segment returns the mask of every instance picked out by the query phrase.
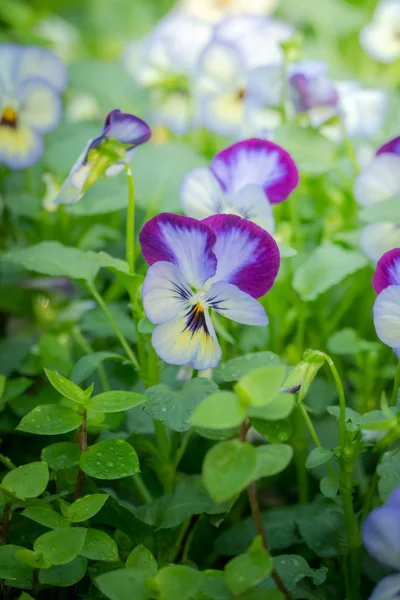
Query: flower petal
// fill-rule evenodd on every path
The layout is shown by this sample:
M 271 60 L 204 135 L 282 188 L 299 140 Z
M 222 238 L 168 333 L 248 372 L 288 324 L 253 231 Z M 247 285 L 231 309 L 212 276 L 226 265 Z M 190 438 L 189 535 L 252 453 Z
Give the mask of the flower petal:
M 370 595 L 369 600 L 398 600 L 400 596 L 400 574 L 394 574 L 386 577 L 379 582 L 374 589 L 371 596 Z
M 262 187 L 271 203 L 279 203 L 286 199 L 289 195 L 298 185 L 299 175 L 296 165 L 289 153 L 275 143 L 262 139 L 252 138 L 234 144 L 216 155 L 212 160 L 211 169 L 219 180 L 224 189 L 229 192 L 235 193 L 248 184 L 256 184 Z
M 379 260 L 373 277 L 372 283 L 375 290 L 378 294 L 383 290 L 389 286 L 400 286 L 400 248 L 395 248 L 385 253 Z
M 20 82 L 29 78 L 39 78 L 46 82 L 54 89 L 59 92 L 65 89 L 67 81 L 67 71 L 63 62 L 52 52 L 42 48 L 31 46 L 26 46 L 22 50 L 14 77 Z
M 244 125 L 245 107 L 244 102 L 236 90 L 221 93 L 210 94 L 202 98 L 198 105 L 197 110 L 196 122 L 200 126 L 202 126 L 219 135 L 240 137 Z
M 363 206 L 368 206 L 377 202 L 388 199 L 392 196 L 400 193 L 400 156 L 390 153 L 383 153 L 375 157 L 368 166 L 364 168 L 355 181 L 354 192 L 355 198 L 358 203 Z
M 377 150 L 376 155 L 379 155 L 385 153 L 392 153 L 397 155 L 400 156 L 400 136 L 399 136 L 392 139 L 388 142 L 384 144 Z
M 216 337 L 214 329 L 208 314 L 204 311 L 204 324 L 193 332 L 188 327 L 188 318 L 187 313 L 183 313 L 175 319 L 158 326 L 154 331 L 152 335 L 152 343 L 157 353 L 163 360 L 169 364 L 182 365 L 189 363 L 196 369 L 201 370 L 214 367 L 218 364 L 222 353 Z
M 282 96 L 282 91 L 283 77 L 281 65 L 277 64 L 275 65 L 262 66 L 251 70 L 248 75 L 248 82 L 246 88 L 246 96 L 251 99 L 251 101 L 261 105 L 267 105 L 275 107 L 279 107 Z
M 0 164 L 3 163 L 14 169 L 22 169 L 32 165 L 38 161 L 43 151 L 43 140 L 34 130 L 21 124 L 15 128 L 4 125 L 0 126 Z
M 365 520 L 362 529 L 362 536 L 363 542 L 369 554 L 375 558 L 382 564 L 400 571 L 400 512 L 390 507 L 385 506 L 381 506 L 370 513 Z
M 256 185 L 247 185 L 234 195 L 232 199 L 233 206 L 235 210 L 234 212 L 247 219 L 255 223 L 273 235 L 275 228 L 275 222 L 271 205 L 267 202 L 262 188 Z
M 213 252 L 217 258 L 217 270 L 211 282 L 225 281 L 236 285 L 239 289 L 255 298 L 263 296 L 271 287 L 278 273 L 280 261 L 278 246 L 270 234 L 257 225 L 247 220 L 234 215 L 214 215 L 202 221 L 216 233 L 216 242 L 213 248 Z
M 239 51 L 234 45 L 216 40 L 212 40 L 205 48 L 199 58 L 196 76 L 196 89 L 199 94 L 220 93 L 239 89 L 245 82 L 245 67 Z
M 45 83 L 39 79 L 29 79 L 19 86 L 17 92 L 22 104 L 19 115 L 23 123 L 33 128 L 40 133 L 46 133 L 55 127 L 61 119 L 61 101 L 58 94 L 50 87 Z
M 23 50 L 23 47 L 15 44 L 1 43 L 0 46 L 0 60 L 1 70 L 0 72 L 1 88 L 5 87 L 7 89 L 11 88 L 14 84 L 15 78 L 15 74 L 19 60 Z
M 383 343 L 392 348 L 398 348 L 400 345 L 400 286 L 396 285 L 390 285 L 380 292 L 374 303 L 373 312 L 374 323 L 377 335 Z
M 227 318 L 240 323 L 248 325 L 265 326 L 269 323 L 263 307 L 257 300 L 248 294 L 242 291 L 235 285 L 221 281 L 212 285 L 206 298 L 206 300 L 213 309 Z
M 103 134 L 108 138 L 114 139 L 123 144 L 128 144 L 132 146 L 137 146 L 149 140 L 151 136 L 151 130 L 147 123 L 141 119 L 131 114 L 123 113 L 118 109 L 117 109 L 110 112 L 106 118 L 104 126 Z
M 215 234 L 205 223 L 191 218 L 169 213 L 163 213 L 148 221 L 144 226 L 139 237 L 144 258 L 151 265 L 159 261 L 171 262 L 177 265 L 186 281 L 190 284 L 201 288 L 203 283 L 215 274 L 217 260 L 212 250 L 215 243 Z
M 180 312 L 186 307 L 190 305 L 189 301 L 193 294 L 190 288 L 187 284 L 177 266 L 169 262 L 160 261 L 153 264 L 147 272 L 142 291 L 143 307 L 147 317 L 153 324 L 161 324 L 177 317 Z
M 190 171 L 184 178 L 181 188 L 181 201 L 185 214 L 198 219 L 202 219 L 213 214 L 221 212 L 224 202 L 224 193 L 218 181 L 212 172 L 206 168 L 200 168 Z
M 359 84 L 354 82 L 342 82 L 336 85 L 339 95 L 339 105 L 347 135 L 351 137 L 356 136 L 372 136 L 380 129 L 386 116 L 387 102 L 387 95 L 385 91 L 376 89 L 362 89 Z
M 386 222 L 371 224 L 363 228 L 360 235 L 360 247 L 367 257 L 373 261 L 377 262 L 387 251 L 400 247 L 400 227 L 392 223 Z

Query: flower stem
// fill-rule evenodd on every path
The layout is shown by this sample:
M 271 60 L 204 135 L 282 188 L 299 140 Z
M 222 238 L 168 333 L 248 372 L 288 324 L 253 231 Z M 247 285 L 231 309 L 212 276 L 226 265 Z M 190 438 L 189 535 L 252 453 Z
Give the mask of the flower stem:
M 88 446 L 87 445 L 87 413 L 85 409 L 83 412 L 83 420 L 79 430 L 79 438 L 80 454 L 86 451 Z M 79 468 L 78 476 L 74 493 L 74 500 L 79 499 L 82 495 L 83 484 L 85 477 L 85 473 Z
M 0 453 L 0 463 L 2 463 L 7 469 L 12 470 L 16 468 L 16 467 L 12 461 L 7 457 Z
M 299 495 L 299 500 L 300 504 L 305 504 L 308 502 L 309 494 L 308 473 L 305 465 L 308 452 L 307 443 L 307 439 L 303 421 L 300 413 L 299 406 L 296 406 L 293 414 L 294 432 L 294 436 L 292 444 L 294 452 L 294 458 L 296 466 Z
M 129 272 L 134 275 L 135 271 L 135 209 L 134 186 L 134 182 L 131 169 L 129 165 L 125 163 L 125 169 L 127 177 L 128 187 L 128 202 L 127 217 L 126 240 L 126 258 L 129 268 Z
M 322 447 L 320 440 L 312 422 L 305 406 L 303 403 L 299 403 L 299 407 L 305 423 L 314 442 L 317 447 Z M 329 472 L 330 476 L 336 479 L 336 474 L 334 470 L 329 462 L 327 461 L 326 466 Z
M 391 405 L 396 408 L 397 403 L 398 393 L 400 382 L 400 359 L 397 364 L 396 372 L 395 376 L 393 389 L 392 394 Z
M 255 483 L 253 481 L 247 488 L 247 493 L 251 510 L 257 533 L 262 539 L 265 550 L 270 554 L 269 546 L 262 520 L 260 508 L 257 496 Z M 271 572 L 272 577 L 278 590 L 282 592 L 286 600 L 292 600 L 292 596 L 274 567 Z M 240 428 L 240 441 L 244 442 L 246 438 L 246 434 L 249 428 L 249 424 L 247 420 L 244 420 Z
M 139 370 L 139 364 L 136 357 L 124 335 L 120 330 L 107 305 L 100 294 L 97 290 L 94 284 L 88 283 L 87 286 L 90 292 L 103 311 L 107 317 L 117 337 L 125 351 L 135 370 Z
M 37 597 L 40 591 L 40 584 L 39 575 L 40 571 L 39 569 L 35 569 L 33 570 L 32 579 L 32 595 L 35 599 Z
M 10 502 L 4 505 L 2 520 L 1 530 L 0 537 L 0 545 L 5 545 L 7 542 L 7 532 L 9 521 L 11 516 L 12 508 L 12 503 Z

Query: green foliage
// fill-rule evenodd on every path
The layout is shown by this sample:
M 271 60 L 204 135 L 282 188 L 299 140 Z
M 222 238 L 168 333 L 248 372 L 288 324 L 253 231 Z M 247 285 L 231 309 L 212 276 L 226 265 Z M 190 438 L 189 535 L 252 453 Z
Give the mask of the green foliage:
M 137 600 L 147 600 L 148 597 L 143 575 L 137 570 L 127 568 L 107 572 L 98 576 L 94 579 L 95 584 L 108 600 L 132 600 L 132 596 Z
M 100 479 L 107 480 L 118 479 L 131 476 L 139 471 L 139 460 L 136 452 L 132 446 L 122 439 L 113 439 L 100 442 L 93 445 L 86 451 L 82 453 L 80 461 L 80 468 L 88 475 Z
M 29 506 L 23 511 L 22 515 L 42 525 L 51 529 L 62 529 L 69 526 L 69 521 L 50 507 L 51 506 Z
M 88 401 L 90 397 L 89 393 L 84 391 L 72 382 L 55 372 L 45 368 L 45 372 L 52 386 L 63 396 L 79 404 L 84 404 Z
M 38 537 L 34 543 L 34 551 L 43 555 L 44 559 L 52 565 L 64 565 L 75 559 L 81 551 L 84 545 L 87 529 L 80 527 L 59 529 L 48 532 Z
M 246 415 L 245 407 L 241 403 L 237 395 L 228 391 L 222 391 L 211 395 L 204 399 L 196 408 L 191 418 L 191 425 L 198 427 L 203 427 L 211 429 L 229 429 L 238 426 L 244 419 Z
M 112 391 L 108 392 L 105 392 L 91 398 L 88 404 L 88 407 L 91 411 L 107 413 L 121 412 L 139 405 L 146 401 L 148 399 L 144 395 L 132 392 L 116 391 Z
M 117 544 L 109 535 L 102 531 L 94 529 L 88 529 L 86 535 L 83 546 L 80 551 L 80 556 L 93 560 L 111 562 L 118 561 L 119 559 Z
M 64 516 L 73 523 L 81 522 L 89 519 L 99 512 L 109 497 L 107 494 L 92 494 L 78 499 L 69 506 L 64 503 L 62 506 Z
M 400 452 L 400 448 L 395 448 L 384 453 L 381 463 L 377 466 L 377 471 L 379 478 L 378 486 L 379 492 L 382 502 L 385 502 L 393 491 L 400 485 L 400 463 L 399 465 Z
M 263 546 L 261 538 L 257 537 L 246 554 L 240 555 L 231 560 L 225 567 L 225 580 L 228 587 L 235 596 L 239 596 L 258 584 L 267 578 L 273 567 L 273 561 Z
M 189 567 L 181 565 L 169 565 L 161 569 L 153 579 L 154 589 L 159 591 L 163 600 L 174 600 L 179 597 L 182 600 L 188 600 L 197 594 L 200 588 L 202 580 L 202 574 L 199 572 Z
M 46 489 L 49 478 L 49 473 L 47 465 L 45 462 L 34 462 L 14 469 L 5 475 L 2 481 L 2 485 L 11 490 L 14 495 L 20 499 L 35 498 L 41 495 L 44 491 Z
M 271 366 L 254 370 L 240 378 L 235 387 L 237 393 L 243 402 L 255 407 L 261 407 L 266 405 L 271 401 L 275 399 L 279 392 L 283 383 L 285 372 L 285 366 Z
M 43 448 L 41 456 L 42 460 L 46 462 L 50 468 L 56 471 L 70 468 L 79 464 L 80 454 L 79 446 L 75 443 L 69 442 L 57 442 Z
M 275 475 L 283 471 L 287 467 L 291 460 L 293 455 L 293 450 L 291 446 L 284 444 L 276 444 L 274 445 L 269 445 L 261 446 L 256 449 L 257 455 L 257 462 L 255 479 Z
M 126 567 L 135 570 L 139 572 L 146 578 L 152 578 L 156 576 L 158 570 L 157 563 L 154 557 L 150 551 L 143 545 L 140 545 L 135 548 L 132 551 L 129 555 L 126 561 Z
M 57 435 L 66 433 L 77 429 L 81 424 L 83 419 L 81 415 L 66 406 L 55 404 L 46 404 L 48 405 L 37 406 L 33 410 L 23 417 L 17 428 L 20 431 L 40 435 Z
M 214 378 L 217 383 L 221 383 L 237 381 L 246 374 L 252 371 L 263 367 L 282 364 L 281 358 L 272 352 L 258 352 L 243 355 L 224 362 L 219 363 L 214 372 Z
M 337 153 L 337 148 L 336 144 L 320 134 L 313 129 L 300 127 L 292 125 L 283 125 L 276 130 L 275 139 L 276 143 L 280 144 L 292 154 L 298 166 L 302 172 L 309 174 L 320 174 L 330 171 Z
M 310 469 L 315 468 L 319 466 L 328 462 L 333 455 L 332 451 L 322 447 L 317 447 L 312 450 L 309 454 L 307 458 L 306 464 L 306 468 Z

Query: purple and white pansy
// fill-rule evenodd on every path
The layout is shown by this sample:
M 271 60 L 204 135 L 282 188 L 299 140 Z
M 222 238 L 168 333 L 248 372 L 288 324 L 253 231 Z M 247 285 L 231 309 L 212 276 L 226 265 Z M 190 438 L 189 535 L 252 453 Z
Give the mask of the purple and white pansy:
M 373 311 L 375 328 L 379 338 L 383 343 L 397 351 L 400 349 L 400 248 L 394 248 L 383 255 L 378 262 L 372 283 L 374 288 L 378 295 L 375 302 Z
M 150 266 L 143 285 L 143 305 L 147 318 L 157 326 L 152 335 L 152 343 L 158 355 L 167 363 L 178 365 L 190 364 L 196 369 L 202 370 L 216 366 L 221 357 L 221 351 L 209 312 L 210 309 L 238 323 L 260 326 L 267 325 L 268 319 L 262 306 L 257 300 L 270 289 L 278 273 L 280 260 L 277 244 L 267 232 L 249 221 L 235 215 L 214 215 L 202 221 L 187 217 L 163 212 L 146 223 L 140 234 L 140 241 L 144 258 Z
M 61 117 L 61 103 L 60 94 L 65 88 L 67 80 L 67 73 L 64 64 L 51 52 L 38 47 L 30 46 L 25 47 L 12 44 L 0 44 L 0 162 L 14 169 L 20 169 L 28 167 L 38 161 L 43 151 L 43 135 L 56 127 Z
M 284 201 L 298 185 L 299 175 L 296 165 L 289 153 L 275 143 L 261 139 L 253 138 L 236 143 L 220 152 L 213 158 L 209 169 L 201 168 L 189 172 L 184 179 L 181 190 L 181 201 L 186 215 L 201 219 L 214 214 L 235 214 L 252 221 L 272 234 L 275 226 L 271 205 Z
M 55 202 L 59 204 L 73 204 L 80 200 L 86 190 L 98 180 L 103 175 L 110 177 L 118 174 L 131 159 L 136 147 L 148 141 L 151 136 L 151 129 L 143 120 L 131 114 L 124 113 L 116 109 L 109 113 L 106 119 L 100 136 L 90 141 L 85 149 L 78 158 L 69 175 L 62 185 Z
M 400 194 L 400 137 L 397 137 L 381 146 L 372 160 L 361 172 L 356 179 L 354 189 L 355 200 L 361 205 L 365 207 L 391 198 Z M 387 251 L 400 246 L 400 225 L 390 222 L 380 222 L 367 225 L 361 232 L 360 245 L 364 253 L 372 260 L 376 261 Z

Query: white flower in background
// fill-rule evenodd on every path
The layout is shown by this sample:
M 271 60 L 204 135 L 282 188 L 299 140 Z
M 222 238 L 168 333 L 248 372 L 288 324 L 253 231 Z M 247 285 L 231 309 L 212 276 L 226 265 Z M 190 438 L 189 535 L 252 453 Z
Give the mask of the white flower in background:
M 200 54 L 211 38 L 212 30 L 211 25 L 181 11 L 172 11 L 157 24 L 148 37 L 141 42 L 133 41 L 127 45 L 124 57 L 124 63 L 140 84 L 151 89 L 152 95 L 153 123 L 167 126 L 175 133 L 180 134 L 184 133 L 190 124 L 193 112 L 192 99 L 190 89 L 190 79 L 197 63 Z
M 251 14 L 260 15 L 271 14 L 277 7 L 281 0 L 181 0 L 178 5 L 180 9 L 192 15 L 209 22 L 216 23 L 231 15 L 238 14 Z
M 391 198 L 400 194 L 400 138 L 395 138 L 379 148 L 374 158 L 361 172 L 356 179 L 354 189 L 355 200 L 361 205 L 365 207 Z M 400 226 L 390 222 L 371 223 L 362 229 L 360 237 L 360 245 L 363 251 L 371 260 L 376 261 L 386 252 L 391 249 L 400 247 Z
M 359 37 L 361 45 L 366 53 L 378 61 L 384 63 L 388 63 L 400 58 L 400 0 L 382 0 L 377 6 L 371 22 L 362 29 Z
M 36 34 L 52 43 L 52 48 L 61 59 L 67 63 L 71 62 L 74 58 L 78 58 L 79 46 L 79 33 L 77 28 L 69 22 L 55 15 L 49 15 L 42 19 L 36 24 L 35 28 Z

